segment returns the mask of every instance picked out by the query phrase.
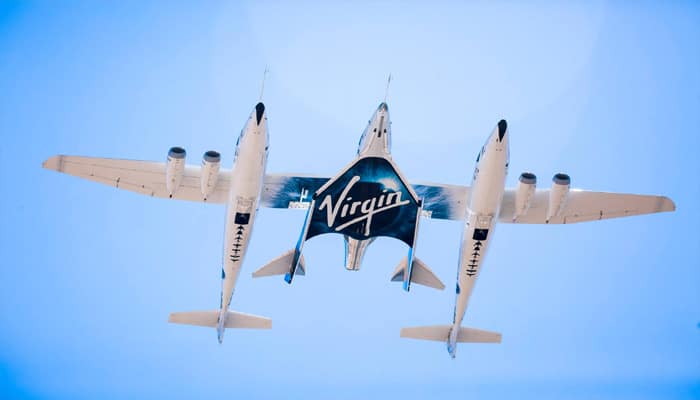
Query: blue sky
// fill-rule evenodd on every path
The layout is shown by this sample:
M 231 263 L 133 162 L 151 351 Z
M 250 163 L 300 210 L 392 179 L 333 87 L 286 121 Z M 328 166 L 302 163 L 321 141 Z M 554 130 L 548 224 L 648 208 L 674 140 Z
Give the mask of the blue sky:
M 326 3 L 142 2 L 0 2 L 0 212 L 0 398 L 117 398 L 235 396 L 247 398 L 436 398 L 697 398 L 700 394 L 700 260 L 698 163 L 700 108 L 700 5 L 690 2 L 532 4 L 437 2 Z M 295 244 L 304 214 L 285 210 L 261 210 L 232 308 L 273 318 L 273 331 L 229 331 L 221 347 L 213 330 L 167 324 L 168 313 L 217 307 L 224 208 L 147 198 L 41 169 L 41 161 L 56 153 L 164 161 L 169 146 L 184 146 L 195 165 L 205 150 L 220 150 L 226 167 L 232 165 L 234 140 L 257 100 L 264 67 L 270 67 L 265 94 L 271 137 L 269 171 L 332 175 L 352 159 L 359 134 L 383 96 L 387 74 L 393 75 L 388 101 L 392 117 L 394 159 L 410 179 L 468 185 L 477 151 L 500 117 L 508 119 L 511 138 L 510 186 L 525 169 L 536 173 L 544 184 L 556 171 L 570 174 L 574 188 L 669 195 L 677 204 L 678 212 L 566 226 L 499 226 L 465 319 L 465 325 L 503 332 L 502 345 L 460 345 L 457 360 L 450 360 L 443 344 L 399 339 L 401 326 L 449 323 L 455 294 L 416 287 L 409 294 L 387 280 L 406 246 L 385 238 L 371 245 L 360 273 L 342 269 L 342 238 L 322 235 L 305 246 L 308 274 L 289 287 L 276 277 L 252 281 L 251 271 Z M 450 287 L 455 275 L 461 225 L 442 221 L 422 221 L 417 253 Z

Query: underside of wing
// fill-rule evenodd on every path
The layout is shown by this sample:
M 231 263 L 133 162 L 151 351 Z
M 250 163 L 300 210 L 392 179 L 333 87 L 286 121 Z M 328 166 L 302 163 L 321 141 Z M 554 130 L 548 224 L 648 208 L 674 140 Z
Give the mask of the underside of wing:
M 269 174 L 265 176 L 263 188 L 261 196 L 261 206 L 271 208 L 308 208 L 314 193 L 329 180 L 329 178 L 310 175 Z
M 466 215 L 466 210 L 469 193 L 469 187 L 465 186 L 433 183 L 411 183 L 418 196 L 423 202 L 423 216 L 434 219 L 459 220 L 464 220 Z
M 530 206 L 526 213 L 513 220 L 515 205 L 516 190 L 509 189 L 504 194 L 499 217 L 499 222 L 525 224 L 566 224 L 662 212 L 675 211 L 675 205 L 672 200 L 664 196 L 596 192 L 574 189 L 570 191 L 559 214 L 546 221 L 550 190 L 537 190 L 531 200 Z
M 154 197 L 171 198 L 170 194 L 166 187 L 166 163 L 158 162 L 116 159 L 90 157 L 57 155 L 46 160 L 43 164 L 44 168 L 64 173 L 118 188 Z M 172 195 L 173 199 L 213 203 L 223 203 L 227 201 L 229 186 L 229 177 L 225 170 L 220 171 L 215 189 L 205 198 L 201 191 L 201 185 L 200 180 L 201 168 L 197 166 L 185 166 L 182 182 Z
M 310 175 L 288 174 L 267 174 L 265 178 L 261 201 L 261 206 L 273 208 L 308 208 L 315 192 L 327 182 L 330 178 Z M 455 220 L 464 220 L 469 189 L 465 186 L 431 183 L 417 183 L 412 185 L 419 198 L 423 200 L 423 216 L 429 218 Z

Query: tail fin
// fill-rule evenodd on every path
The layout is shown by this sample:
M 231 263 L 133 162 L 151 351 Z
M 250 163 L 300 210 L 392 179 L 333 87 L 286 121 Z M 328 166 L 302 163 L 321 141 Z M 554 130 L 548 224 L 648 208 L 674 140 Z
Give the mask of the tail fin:
M 413 261 L 413 269 L 411 278 L 411 282 L 440 290 L 444 290 L 445 286 L 440 280 L 429 268 L 424 262 L 414 256 Z M 407 270 L 408 258 L 404 257 L 393 272 L 391 281 L 404 281 L 406 272 Z
M 436 325 L 434 326 L 429 326 L 402 328 L 400 335 L 402 337 L 423 340 L 430 340 L 435 341 L 448 342 L 451 330 L 454 325 Z M 502 335 L 499 333 L 471 328 L 463 327 L 459 327 L 456 342 L 469 343 L 501 343 L 501 339 Z
M 217 327 L 220 311 L 214 310 L 212 311 L 204 311 L 182 312 L 171 313 L 169 317 L 168 322 L 172 323 L 190 325 L 209 327 Z M 271 329 L 272 325 L 271 319 L 264 317 L 232 311 L 227 311 L 224 328 L 264 329 Z
M 291 270 L 294 257 L 295 249 L 291 249 L 268 263 L 254 272 L 252 273 L 253 278 L 263 277 L 264 276 L 283 275 L 289 273 Z M 298 268 L 296 275 L 305 275 L 305 262 L 304 262 L 303 253 L 300 257 Z

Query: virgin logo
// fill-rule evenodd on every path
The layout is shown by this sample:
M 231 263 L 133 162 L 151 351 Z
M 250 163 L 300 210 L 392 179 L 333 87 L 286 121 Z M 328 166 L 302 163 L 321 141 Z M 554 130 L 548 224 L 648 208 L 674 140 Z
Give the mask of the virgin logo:
M 360 179 L 360 176 L 353 176 L 334 203 L 331 195 L 327 194 L 322 201 L 318 209 L 319 211 L 326 210 L 327 222 L 328 227 L 340 231 L 350 226 L 361 222 L 366 221 L 364 232 L 364 236 L 370 236 L 372 219 L 375 215 L 410 203 L 410 200 L 401 200 L 402 192 L 390 192 L 386 189 L 376 196 L 354 201 L 352 197 L 348 195 L 351 190 Z M 334 227 L 339 217 L 344 222 Z M 350 221 L 344 221 L 349 217 Z

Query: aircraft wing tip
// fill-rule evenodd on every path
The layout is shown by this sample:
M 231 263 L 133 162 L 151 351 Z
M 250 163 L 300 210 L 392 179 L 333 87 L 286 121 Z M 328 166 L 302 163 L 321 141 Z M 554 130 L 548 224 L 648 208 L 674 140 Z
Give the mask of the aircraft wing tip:
M 676 206 L 674 201 L 668 197 L 664 196 L 660 196 L 660 211 L 667 212 L 672 212 L 676 210 Z
M 60 171 L 61 171 L 61 167 L 63 156 L 61 155 L 55 155 L 45 160 L 42 164 L 42 168 L 51 170 Z

